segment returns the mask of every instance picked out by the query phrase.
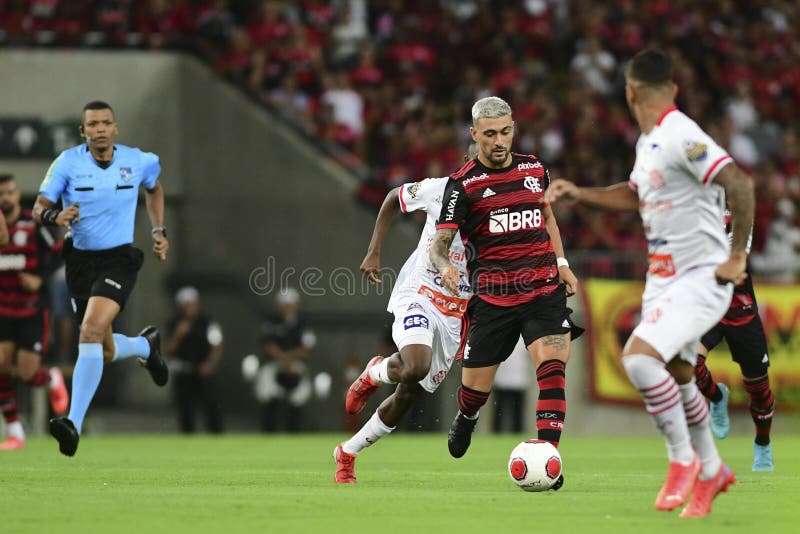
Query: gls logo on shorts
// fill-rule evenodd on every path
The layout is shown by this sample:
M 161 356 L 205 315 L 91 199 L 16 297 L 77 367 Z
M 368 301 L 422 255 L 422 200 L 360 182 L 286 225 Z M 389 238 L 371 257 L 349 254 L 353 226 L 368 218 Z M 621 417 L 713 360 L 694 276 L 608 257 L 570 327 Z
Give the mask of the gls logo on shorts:
M 423 315 L 410 315 L 405 318 L 403 323 L 404 325 L 404 329 L 407 330 L 413 328 L 422 328 L 429 329 L 429 323 L 428 318 Z
M 489 228 L 489 232 L 493 234 L 497 234 L 541 227 L 542 223 L 542 213 L 540 209 L 528 210 L 524 210 L 520 212 L 514 212 L 508 213 L 506 208 L 490 213 Z

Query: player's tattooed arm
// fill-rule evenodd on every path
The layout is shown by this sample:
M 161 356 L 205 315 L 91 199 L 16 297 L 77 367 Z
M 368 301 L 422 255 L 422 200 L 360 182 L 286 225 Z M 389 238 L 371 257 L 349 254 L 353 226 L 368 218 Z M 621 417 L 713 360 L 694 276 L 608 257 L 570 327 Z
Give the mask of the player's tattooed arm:
M 754 197 L 752 181 L 747 177 L 735 163 L 728 163 L 714 178 L 715 182 L 724 188 L 727 202 L 731 215 L 732 244 L 730 258 L 716 269 L 716 275 L 717 281 L 722 284 L 731 282 L 738 285 L 746 276 L 747 244 L 754 215 Z
M 442 272 L 447 266 L 451 265 L 449 257 L 449 250 L 457 231 L 456 229 L 438 229 L 431 244 L 430 253 L 430 258 L 433 265 Z
M 442 274 L 442 284 L 449 292 L 457 296 L 459 295 L 458 287 L 460 275 L 457 268 L 451 262 L 449 256 L 449 249 L 455 237 L 457 230 L 446 228 L 437 230 L 432 242 L 430 250 L 430 259 L 435 268 L 439 270 Z
M 733 240 L 731 246 L 731 254 L 745 253 L 754 215 L 754 194 L 752 181 L 746 176 L 736 164 L 732 163 L 722 168 L 715 178 L 715 182 L 725 189 L 727 203 L 731 214 L 731 227 L 733 235 Z

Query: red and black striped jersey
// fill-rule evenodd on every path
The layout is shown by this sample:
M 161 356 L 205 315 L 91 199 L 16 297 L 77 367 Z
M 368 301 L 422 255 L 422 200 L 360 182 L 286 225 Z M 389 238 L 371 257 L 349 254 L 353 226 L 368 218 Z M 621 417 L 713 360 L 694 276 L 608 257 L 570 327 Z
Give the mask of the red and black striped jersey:
M 721 319 L 721 323 L 730 326 L 739 326 L 749 323 L 758 313 L 758 308 L 753 286 L 751 273 L 748 265 L 747 274 L 747 278 L 739 285 L 734 287 L 733 295 L 730 306 L 724 317 Z
M 721 322 L 726 325 L 733 326 L 738 326 L 749 323 L 755 316 L 758 312 L 757 304 L 752 281 L 749 263 L 746 270 L 747 276 L 741 285 L 735 286 L 731 303 L 726 315 L 722 318 Z M 733 236 L 730 211 L 726 209 L 725 214 L 725 227 L 729 244 L 733 243 Z M 746 246 L 746 251 L 749 255 L 751 249 L 753 234 L 753 226 L 752 223 Z
M 452 176 L 446 187 L 437 228 L 458 229 L 465 242 L 471 283 L 475 295 L 492 304 L 503 306 L 511 306 L 527 302 L 553 291 L 558 287 L 559 279 L 555 253 L 545 223 L 543 211 L 546 206 L 543 195 L 550 181 L 546 168 L 532 155 L 512 154 L 512 164 L 502 169 L 487 168 L 476 159 L 468 162 Z
M 37 226 L 33 219 L 30 210 L 22 210 L 17 221 L 8 226 L 9 242 L 7 246 L 0 248 L 0 316 L 18 318 L 30 317 L 39 312 L 41 305 L 41 291 L 29 292 L 23 289 L 20 279 L 20 273 L 30 273 L 43 277 L 45 267 L 50 261 L 59 245 L 46 228 Z

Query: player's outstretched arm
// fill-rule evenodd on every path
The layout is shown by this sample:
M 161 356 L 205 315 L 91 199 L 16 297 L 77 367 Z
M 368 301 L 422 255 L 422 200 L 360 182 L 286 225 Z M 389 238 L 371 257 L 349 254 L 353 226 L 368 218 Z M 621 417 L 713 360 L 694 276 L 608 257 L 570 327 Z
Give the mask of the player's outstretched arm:
M 369 244 L 367 253 L 360 266 L 360 270 L 367 276 L 371 284 L 380 284 L 381 281 L 377 274 L 380 269 L 380 257 L 383 241 L 397 214 L 400 210 L 399 201 L 400 187 L 391 190 L 386 196 L 377 216 L 371 239 Z
M 732 237 L 730 259 L 718 267 L 716 273 L 717 281 L 722 284 L 731 282 L 737 284 L 746 278 L 746 272 L 747 244 L 754 215 L 754 194 L 752 181 L 747 177 L 735 163 L 728 163 L 714 178 L 715 182 L 724 188 L 728 205 L 731 215 L 731 223 Z
M 429 255 L 431 262 L 442 274 L 442 285 L 452 294 L 458 296 L 459 294 L 458 288 L 460 276 L 457 267 L 450 262 L 449 253 L 449 249 L 458 230 L 446 228 L 437 230 L 432 242 Z
M 559 262 L 558 269 L 560 281 L 565 284 L 567 297 L 576 294 L 578 281 L 576 277 L 567 264 L 558 226 L 556 219 L 551 207 L 548 204 L 543 210 L 545 225 L 551 240 L 555 254 Z
M 638 211 L 639 205 L 638 195 L 630 187 L 627 182 L 623 182 L 603 188 L 588 188 L 578 187 L 574 183 L 561 179 L 556 179 L 551 184 L 546 193 L 546 202 L 551 203 L 562 201 L 577 202 L 589 207 L 617 211 Z
M 164 224 L 164 192 L 160 181 L 156 181 L 155 186 L 151 189 L 145 189 L 146 195 L 146 206 L 153 230 L 152 235 L 154 241 L 153 252 L 161 261 L 165 261 L 169 245 Z

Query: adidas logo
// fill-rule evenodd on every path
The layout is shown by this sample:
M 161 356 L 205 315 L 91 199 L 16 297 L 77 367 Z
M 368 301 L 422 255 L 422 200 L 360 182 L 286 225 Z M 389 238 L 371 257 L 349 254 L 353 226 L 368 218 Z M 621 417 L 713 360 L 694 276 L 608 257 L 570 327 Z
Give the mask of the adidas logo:
M 482 196 L 482 198 L 487 198 L 495 195 L 496 193 L 489 188 L 487 188 L 484 192 Z

